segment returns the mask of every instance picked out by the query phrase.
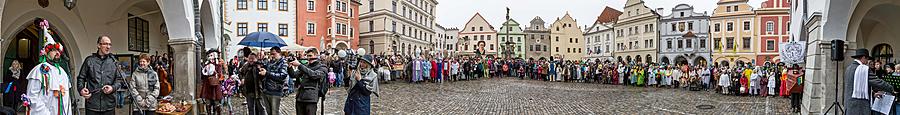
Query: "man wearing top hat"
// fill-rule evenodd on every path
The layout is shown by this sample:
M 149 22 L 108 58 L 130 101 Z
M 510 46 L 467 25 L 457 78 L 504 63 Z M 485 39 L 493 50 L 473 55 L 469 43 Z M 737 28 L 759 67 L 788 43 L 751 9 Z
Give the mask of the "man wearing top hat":
M 871 58 L 868 54 L 868 49 L 857 49 L 849 56 L 854 59 L 851 63 L 845 70 L 843 98 L 846 108 L 845 114 L 869 115 L 873 113 L 871 110 L 871 101 L 872 97 L 879 98 L 887 92 L 889 92 L 893 90 L 891 86 L 882 80 L 869 75 L 869 67 L 866 63 Z M 874 95 L 870 96 L 871 92 L 875 92 Z

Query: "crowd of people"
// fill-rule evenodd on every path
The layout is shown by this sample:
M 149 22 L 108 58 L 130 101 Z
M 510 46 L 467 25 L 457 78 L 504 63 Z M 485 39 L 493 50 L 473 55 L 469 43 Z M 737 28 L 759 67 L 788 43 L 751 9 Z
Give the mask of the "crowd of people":
M 514 77 L 522 79 L 548 81 L 611 84 L 641 87 L 676 88 L 698 91 L 713 91 L 725 95 L 748 96 L 767 96 L 790 97 L 792 101 L 791 107 L 795 111 L 799 111 L 799 102 L 803 88 L 803 78 L 804 72 L 803 68 L 796 64 L 788 65 L 784 63 L 766 63 L 762 65 L 755 65 L 751 63 L 738 63 L 731 65 L 700 65 L 678 64 L 632 63 L 594 60 L 584 61 L 564 61 L 544 58 L 536 59 L 516 59 L 486 58 L 465 56 L 443 59 L 426 56 L 378 56 L 382 61 L 386 61 L 384 70 L 392 70 L 384 73 L 391 73 L 387 78 L 399 78 L 411 83 L 431 82 L 440 83 L 483 78 Z M 400 66 L 390 66 L 391 64 Z

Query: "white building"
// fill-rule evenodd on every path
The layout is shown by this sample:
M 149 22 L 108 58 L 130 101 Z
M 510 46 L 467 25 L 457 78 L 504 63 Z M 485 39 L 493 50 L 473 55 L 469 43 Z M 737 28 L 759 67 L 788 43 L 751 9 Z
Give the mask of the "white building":
M 112 53 L 123 59 L 142 53 L 157 54 L 170 53 L 175 61 L 171 73 L 177 76 L 174 82 L 175 86 L 173 94 L 176 98 L 186 100 L 195 105 L 194 101 L 199 64 L 203 47 L 212 48 L 220 47 L 222 35 L 219 0 L 84 0 L 68 3 L 58 0 L 52 0 L 46 5 L 37 2 L 41 0 L 1 0 L 0 5 L 0 46 L 0 55 L 8 57 L 3 59 L 3 64 L 7 64 L 13 60 L 18 60 L 24 62 L 26 67 L 32 67 L 37 64 L 38 50 L 28 50 L 33 46 L 37 46 L 36 25 L 37 20 L 47 20 L 51 25 L 50 29 L 57 40 L 65 46 L 62 65 L 70 76 L 73 83 L 84 58 L 97 51 L 96 39 L 102 35 L 108 35 L 112 41 Z M 0 74 L 1 77 L 8 74 Z
M 362 4 L 360 7 L 360 41 L 373 41 L 375 48 L 370 50 L 374 53 L 379 54 L 383 52 L 390 54 L 399 54 L 412 55 L 417 50 L 426 52 L 427 48 L 434 46 L 427 40 L 434 39 L 436 32 L 432 29 L 435 24 L 436 14 L 435 10 L 438 3 L 436 0 L 359 0 Z M 359 44 L 362 46 L 369 44 Z
M 854 61 L 848 56 L 853 50 L 864 48 L 869 50 L 874 57 L 880 61 L 892 62 L 896 63 L 898 56 L 882 55 L 886 53 L 893 53 L 890 48 L 885 46 L 900 46 L 900 41 L 897 37 L 900 32 L 900 22 L 896 22 L 900 19 L 900 0 L 797 0 L 792 2 L 791 19 L 795 22 L 790 23 L 791 41 L 799 41 L 806 44 L 805 64 L 805 74 L 801 114 L 824 114 L 835 99 L 835 88 L 838 92 L 837 100 L 843 105 L 843 91 L 851 89 L 843 89 L 843 84 L 852 82 L 843 81 L 846 66 Z M 831 60 L 831 40 L 846 40 L 845 59 L 836 63 Z M 835 110 L 831 110 L 829 114 L 834 114 Z
M 585 49 L 587 49 L 587 52 L 585 52 L 584 59 L 589 60 L 612 61 L 617 61 L 613 58 L 613 54 L 615 51 L 614 45 L 615 41 L 615 32 L 614 26 L 622 12 L 609 7 L 606 7 L 604 10 L 594 23 L 593 25 L 585 29 L 584 37 L 586 42 Z
M 671 14 L 661 17 L 659 27 L 660 38 L 658 44 L 660 45 L 658 49 L 659 53 L 659 63 L 676 64 L 704 65 L 711 61 L 710 53 L 709 34 L 709 16 L 705 13 L 697 13 L 692 6 L 685 4 L 679 4 L 674 7 Z
M 227 49 L 223 51 L 226 55 L 226 58 L 230 58 L 236 55 L 238 49 L 246 47 L 238 44 L 248 33 L 265 31 L 275 34 L 281 37 L 284 42 L 290 45 L 297 45 L 296 38 L 296 4 L 296 0 L 226 0 L 223 6 L 225 11 L 223 17 L 224 25 L 227 31 L 226 33 L 230 41 L 228 41 Z

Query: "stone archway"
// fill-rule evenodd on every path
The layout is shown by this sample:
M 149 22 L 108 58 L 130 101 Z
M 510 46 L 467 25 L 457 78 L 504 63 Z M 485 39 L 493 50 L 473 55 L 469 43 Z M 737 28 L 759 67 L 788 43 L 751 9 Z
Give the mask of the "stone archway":
M 875 50 L 876 46 L 895 46 L 900 45 L 900 42 L 896 42 L 896 36 L 900 36 L 900 23 L 895 21 L 900 18 L 900 14 L 894 12 L 900 11 L 900 1 L 884 0 L 886 1 L 861 1 L 856 8 L 850 20 L 851 24 L 849 26 L 848 35 L 848 41 L 856 41 L 855 48 L 865 48 L 871 51 Z M 884 59 L 886 58 L 879 58 Z M 887 60 L 880 60 L 885 61 Z
M 663 56 L 659 59 L 661 59 L 660 62 L 662 64 L 670 64 L 670 59 L 667 57 Z
M 678 56 L 674 59 L 673 63 L 676 65 L 683 65 L 690 64 L 690 63 L 686 57 L 682 56 Z
M 708 65 L 707 60 L 703 57 L 698 57 L 694 59 L 693 62 L 694 65 L 706 66 Z

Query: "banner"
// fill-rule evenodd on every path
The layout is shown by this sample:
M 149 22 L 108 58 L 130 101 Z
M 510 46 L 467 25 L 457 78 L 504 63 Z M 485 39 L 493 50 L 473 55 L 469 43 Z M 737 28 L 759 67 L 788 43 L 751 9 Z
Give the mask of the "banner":
M 787 64 L 801 64 L 805 62 L 806 52 L 806 48 L 805 41 L 790 41 L 792 42 L 788 42 L 779 44 L 780 45 L 779 54 L 781 58 L 781 62 L 783 62 Z

